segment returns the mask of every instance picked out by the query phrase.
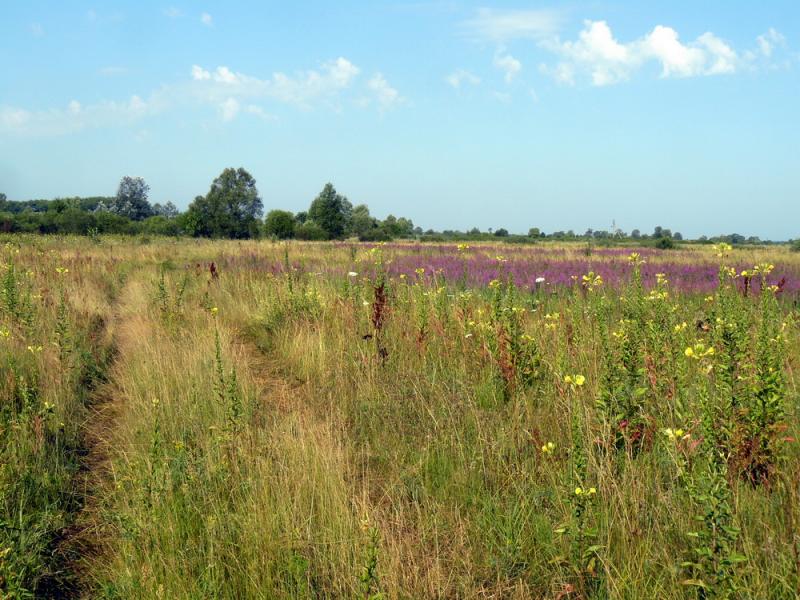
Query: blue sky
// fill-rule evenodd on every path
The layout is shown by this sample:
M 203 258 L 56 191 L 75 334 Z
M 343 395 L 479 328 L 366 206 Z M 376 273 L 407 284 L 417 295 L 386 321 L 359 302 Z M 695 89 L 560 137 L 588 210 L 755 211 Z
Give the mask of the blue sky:
M 122 175 L 143 175 L 151 187 L 151 200 L 185 206 L 226 166 L 243 166 L 255 176 L 266 208 L 305 209 L 327 180 L 354 203 L 368 203 L 374 215 L 403 214 L 424 228 L 505 227 L 512 231 L 611 228 L 650 230 L 659 224 L 690 236 L 736 232 L 776 239 L 800 237 L 800 7 L 795 0 L 756 3 L 722 1 L 511 3 L 453 1 L 227 2 L 185 3 L 129 1 L 99 2 L 5 1 L 0 22 L 0 189 L 13 199 L 82 195 L 112 195 Z

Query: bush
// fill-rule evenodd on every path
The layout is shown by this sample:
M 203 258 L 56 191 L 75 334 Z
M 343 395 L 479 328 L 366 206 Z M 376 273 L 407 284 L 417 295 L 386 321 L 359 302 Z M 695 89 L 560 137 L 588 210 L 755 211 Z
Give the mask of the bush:
M 794 240 L 791 245 L 791 250 L 794 252 L 800 252 L 800 239 L 796 240 Z
M 674 249 L 676 246 L 674 242 L 671 238 L 667 237 L 662 237 L 657 239 L 654 246 L 659 249 Z
M 316 241 L 327 240 L 328 236 L 327 232 L 321 227 L 313 221 L 306 221 L 306 222 L 298 226 L 295 231 L 295 237 L 300 240 Z

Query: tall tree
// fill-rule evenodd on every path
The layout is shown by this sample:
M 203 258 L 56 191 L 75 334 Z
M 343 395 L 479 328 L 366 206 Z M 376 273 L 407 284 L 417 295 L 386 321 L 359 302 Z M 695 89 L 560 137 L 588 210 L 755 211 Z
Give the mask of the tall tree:
M 369 208 L 364 204 L 356 205 L 352 210 L 350 220 L 349 233 L 361 238 L 369 235 L 373 230 L 377 228 L 378 224 L 375 218 L 370 215 Z
M 337 193 L 332 183 L 327 183 L 319 195 L 312 202 L 308 212 L 308 218 L 313 221 L 323 229 L 330 240 L 342 237 L 346 229 L 349 213 L 352 213 L 352 206 L 347 198 Z
M 255 179 L 244 169 L 227 168 L 213 182 L 207 195 L 196 197 L 189 207 L 185 220 L 187 231 L 196 236 L 237 238 L 236 239 L 255 237 L 258 232 L 259 221 L 263 211 L 262 201 L 258 194 Z
M 152 215 L 152 208 L 148 201 L 149 187 L 143 178 L 138 177 L 124 176 L 120 182 L 116 196 L 109 210 L 115 213 L 133 220 L 142 220 Z

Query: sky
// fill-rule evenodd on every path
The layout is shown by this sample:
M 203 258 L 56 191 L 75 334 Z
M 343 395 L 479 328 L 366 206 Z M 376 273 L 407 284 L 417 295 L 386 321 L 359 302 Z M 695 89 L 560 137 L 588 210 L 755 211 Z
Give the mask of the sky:
M 255 178 L 266 209 L 304 210 L 328 180 L 354 204 L 367 203 L 375 216 L 406 216 L 425 229 L 505 228 L 513 232 L 623 228 L 649 232 L 658 224 L 692 237 L 734 232 L 772 239 L 800 238 L 800 4 L 795 0 L 754 2 L 717 0 L 542 2 L 396 1 L 244 1 L 209 2 L 0 0 L 0 190 L 13 200 L 114 194 L 122 175 L 139 175 L 151 185 L 151 202 L 171 201 L 183 210 L 225 167 L 245 167 Z

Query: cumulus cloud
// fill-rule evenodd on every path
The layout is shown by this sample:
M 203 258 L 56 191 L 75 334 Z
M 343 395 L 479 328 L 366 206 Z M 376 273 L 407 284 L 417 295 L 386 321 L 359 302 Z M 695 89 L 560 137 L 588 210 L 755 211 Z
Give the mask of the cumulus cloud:
M 508 53 L 499 52 L 495 54 L 493 63 L 495 67 L 503 72 L 506 83 L 511 83 L 516 76 L 518 75 L 522 68 L 522 63 Z
M 481 79 L 469 71 L 463 69 L 459 69 L 454 72 L 446 76 L 445 79 L 446 83 L 452 87 L 458 89 L 463 85 L 471 85 L 475 86 L 481 84 Z
M 758 52 L 763 56 L 768 58 L 772 56 L 776 48 L 786 49 L 786 38 L 779 32 L 773 28 L 770 28 L 767 32 L 757 37 L 756 40 L 758 48 Z
M 560 12 L 552 10 L 541 9 L 519 10 L 506 10 L 482 8 L 477 10 L 473 17 L 462 22 L 461 27 L 468 37 L 501 43 L 517 39 L 541 39 L 556 34 L 562 25 L 563 18 Z
M 209 27 L 213 25 L 213 19 L 211 15 L 209 13 L 203 12 L 200 17 L 200 21 L 205 25 Z
M 375 98 L 381 111 L 389 109 L 403 101 L 398 91 L 392 87 L 381 73 L 377 73 L 368 81 L 367 86 Z
M 541 41 L 540 46 L 560 56 L 561 60 L 554 65 L 542 65 L 541 70 L 561 83 L 574 84 L 577 76 L 587 74 L 593 85 L 600 86 L 614 84 L 627 80 L 647 63 L 660 64 L 660 76 L 664 78 L 675 77 L 691 77 L 734 73 L 748 65 L 751 53 L 740 54 L 728 43 L 709 31 L 689 42 L 682 42 L 677 31 L 670 27 L 659 25 L 641 38 L 628 42 L 621 42 L 615 38 L 608 24 L 604 21 L 586 21 L 576 40 L 561 41 L 557 38 Z M 773 33 L 758 38 L 762 53 L 770 51 L 780 38 Z

